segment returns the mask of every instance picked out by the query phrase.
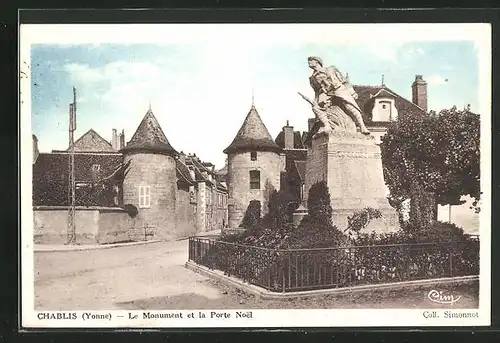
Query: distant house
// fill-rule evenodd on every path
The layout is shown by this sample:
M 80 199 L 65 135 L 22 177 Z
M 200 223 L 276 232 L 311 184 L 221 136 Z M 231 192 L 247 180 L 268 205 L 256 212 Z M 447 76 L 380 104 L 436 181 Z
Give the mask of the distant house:
M 358 85 L 352 86 L 358 95 L 357 102 L 363 112 L 363 117 L 366 125 L 371 133 L 380 144 L 380 138 L 386 133 L 388 125 L 397 119 L 399 115 L 427 115 L 427 85 L 422 76 L 418 74 L 412 84 L 412 99 L 411 101 L 403 97 L 385 85 L 376 86 Z
M 76 206 L 122 206 L 120 194 L 121 181 L 115 178 L 121 170 L 123 159 L 122 154 L 92 129 L 83 134 L 74 144 L 75 158 Z M 69 195 L 69 172 L 70 154 L 68 150 L 54 150 L 50 153 L 42 153 L 36 152 L 37 158 L 33 165 L 33 206 L 68 206 L 70 200 Z M 103 180 L 109 181 L 103 184 Z M 110 189 L 104 189 L 109 185 Z

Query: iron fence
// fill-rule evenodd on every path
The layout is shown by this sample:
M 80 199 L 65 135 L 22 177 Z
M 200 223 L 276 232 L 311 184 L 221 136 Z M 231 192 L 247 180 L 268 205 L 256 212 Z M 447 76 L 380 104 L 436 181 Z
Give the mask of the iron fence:
M 225 242 L 205 237 L 190 237 L 189 242 L 189 260 L 208 268 L 222 271 L 226 275 L 236 277 L 248 283 L 262 287 L 270 291 L 282 292 L 345 287 L 370 284 L 385 283 L 458 276 L 479 275 L 479 240 L 471 240 L 460 242 L 404 244 L 342 247 L 314 249 L 295 249 L 289 250 L 271 249 Z

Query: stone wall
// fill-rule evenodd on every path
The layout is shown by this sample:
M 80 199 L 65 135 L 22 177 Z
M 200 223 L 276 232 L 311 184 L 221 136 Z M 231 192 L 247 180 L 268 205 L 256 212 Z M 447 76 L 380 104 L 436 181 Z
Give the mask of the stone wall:
M 210 223 L 207 227 L 207 231 L 218 230 L 222 230 L 228 221 L 227 214 L 227 208 L 225 205 L 227 202 L 227 196 L 224 192 L 214 191 L 212 194 L 212 200 L 210 208 L 207 212 L 210 213 Z
M 205 182 L 199 182 L 197 185 L 197 203 L 196 224 L 196 228 L 197 232 L 201 232 L 205 231 L 206 225 L 206 186 Z
M 98 235 L 97 243 L 101 244 L 134 241 L 140 241 L 145 240 L 144 235 L 141 233 L 136 232 L 136 222 L 135 218 L 131 218 L 123 209 L 119 208 L 99 208 Z
M 134 227 L 134 220 L 123 210 L 119 208 L 85 207 L 77 207 L 75 212 L 76 240 L 78 244 L 89 244 L 112 243 L 126 241 L 130 240 L 129 234 L 129 230 Z M 68 220 L 68 208 L 60 206 L 41 206 L 33 208 L 34 238 L 34 243 L 39 244 L 64 244 L 67 238 Z
M 156 239 L 170 239 L 175 237 L 176 225 L 176 196 L 177 192 L 175 160 L 170 156 L 158 154 L 143 153 L 125 154 L 124 161 L 125 165 L 131 159 L 130 170 L 126 176 L 123 185 L 123 190 L 124 204 L 132 204 L 138 208 L 137 223 L 139 227 L 148 227 Z M 151 203 L 149 208 L 139 208 L 139 186 L 150 186 Z
M 178 188 L 176 196 L 176 214 L 175 212 L 176 227 L 174 233 L 176 237 L 187 237 L 196 234 L 196 214 L 197 208 L 196 204 L 191 204 L 190 200 L 189 191 L 189 187 L 185 188 Z
M 228 222 L 230 228 L 237 228 L 240 224 L 248 205 L 251 200 L 260 200 L 263 216 L 267 211 L 267 203 L 269 192 L 273 189 L 280 190 L 280 175 L 282 167 L 281 159 L 279 154 L 272 152 L 257 152 L 257 160 L 252 162 L 249 152 L 230 154 L 228 157 L 228 202 L 229 207 Z M 250 170 L 256 170 L 260 171 L 260 189 L 250 189 Z

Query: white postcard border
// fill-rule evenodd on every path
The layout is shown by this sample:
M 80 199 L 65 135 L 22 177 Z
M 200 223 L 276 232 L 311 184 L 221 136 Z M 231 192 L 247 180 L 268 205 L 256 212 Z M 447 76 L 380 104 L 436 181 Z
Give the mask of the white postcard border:
M 21 221 L 22 327 L 148 327 L 302 327 L 427 326 L 490 326 L 491 298 L 491 191 L 490 187 L 491 173 L 491 74 L 491 26 L 486 24 L 252 24 L 262 29 L 262 37 L 271 43 L 274 36 L 265 27 L 270 25 L 289 32 L 284 37 L 296 41 L 300 39 L 317 42 L 335 39 L 336 41 L 358 43 L 368 38 L 365 30 L 369 28 L 371 37 L 388 41 L 437 40 L 470 40 L 475 41 L 479 59 L 480 86 L 478 90 L 479 94 L 481 114 L 481 174 L 482 204 L 480 222 L 480 285 L 479 308 L 469 310 L 478 313 L 477 318 L 457 319 L 444 319 L 444 309 L 427 309 L 441 313 L 441 318 L 429 319 L 424 317 L 425 310 L 371 310 L 367 309 L 351 310 L 340 309 L 324 310 L 252 310 L 252 318 L 235 318 L 237 310 L 218 310 L 148 311 L 152 313 L 163 313 L 182 312 L 186 317 L 189 313 L 202 312 L 230 313 L 233 318 L 195 319 L 141 319 L 145 311 L 69 311 L 78 317 L 73 320 L 39 320 L 39 313 L 69 313 L 65 312 L 34 311 L 34 259 L 32 199 L 31 136 L 31 95 L 29 78 L 20 78 L 20 137 Z M 194 43 L 211 37 L 213 24 L 187 24 L 69 25 L 31 25 L 20 25 L 20 71 L 29 74 L 31 44 L 51 43 L 55 44 L 108 43 L 165 43 L 165 40 Z M 100 315 L 109 314 L 112 319 L 84 320 L 84 312 Z M 250 24 L 222 24 L 233 25 L 235 30 L 227 30 L 235 35 L 244 33 L 243 25 L 248 28 Z M 203 25 L 204 36 L 192 34 Z M 133 321 L 127 319 L 129 312 L 140 317 Z M 165 34 L 169 30 L 176 30 L 176 35 Z M 185 34 L 180 34 L 179 25 L 183 26 Z M 335 31 L 335 35 L 324 34 L 330 30 Z M 390 35 L 378 34 L 390 30 Z M 323 32 L 319 36 L 313 32 Z M 466 312 L 462 309 L 455 312 Z

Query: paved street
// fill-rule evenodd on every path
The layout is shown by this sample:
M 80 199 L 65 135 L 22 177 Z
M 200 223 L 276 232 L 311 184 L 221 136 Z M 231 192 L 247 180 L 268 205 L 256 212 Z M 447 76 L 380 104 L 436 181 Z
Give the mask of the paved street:
M 35 257 L 35 309 L 40 310 L 63 310 L 164 309 L 215 309 L 319 308 L 450 308 L 450 305 L 437 304 L 429 301 L 427 295 L 431 289 L 435 289 L 453 293 L 462 297 L 460 301 L 451 306 L 457 308 L 473 308 L 478 306 L 478 282 L 468 285 L 430 286 L 408 289 L 376 291 L 277 301 L 261 300 L 184 268 L 187 257 L 187 240 L 171 242 L 163 242 L 94 250 L 51 252 L 36 252 Z

